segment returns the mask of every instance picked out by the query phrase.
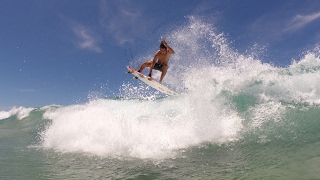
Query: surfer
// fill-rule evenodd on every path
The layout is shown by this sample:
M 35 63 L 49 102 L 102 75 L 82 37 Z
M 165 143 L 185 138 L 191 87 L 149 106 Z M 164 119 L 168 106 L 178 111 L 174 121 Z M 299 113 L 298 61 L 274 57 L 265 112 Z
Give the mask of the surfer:
M 166 74 L 168 67 L 168 62 L 170 58 L 171 54 L 174 54 L 174 50 L 168 45 L 164 38 L 162 38 L 160 45 L 160 50 L 159 50 L 155 53 L 154 57 L 151 61 L 147 61 L 143 63 L 138 71 L 138 72 L 142 72 L 143 71 L 145 67 L 149 67 L 149 73 L 148 75 L 151 79 L 152 73 L 153 68 L 162 72 L 161 75 L 159 82 L 160 84 Z

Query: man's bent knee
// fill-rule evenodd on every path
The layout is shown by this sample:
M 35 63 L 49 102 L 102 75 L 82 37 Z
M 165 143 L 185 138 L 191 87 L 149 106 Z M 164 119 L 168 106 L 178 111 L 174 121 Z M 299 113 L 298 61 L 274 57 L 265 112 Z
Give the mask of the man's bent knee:
M 168 69 L 168 65 L 163 65 L 162 68 L 163 71 L 166 71 Z

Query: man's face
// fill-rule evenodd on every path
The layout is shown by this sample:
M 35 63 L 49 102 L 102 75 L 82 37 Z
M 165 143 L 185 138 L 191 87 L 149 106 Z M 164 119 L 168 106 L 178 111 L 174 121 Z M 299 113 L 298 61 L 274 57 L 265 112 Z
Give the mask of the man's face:
M 166 54 L 167 50 L 164 48 L 160 48 L 161 55 L 162 54 Z

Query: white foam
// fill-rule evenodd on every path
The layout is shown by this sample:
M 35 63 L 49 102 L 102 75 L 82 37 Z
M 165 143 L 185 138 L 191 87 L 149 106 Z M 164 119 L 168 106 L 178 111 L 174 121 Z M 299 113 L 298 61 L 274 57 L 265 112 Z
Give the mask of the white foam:
M 72 152 L 76 151 L 93 153 L 98 155 L 127 156 L 143 158 L 163 158 L 173 156 L 173 150 L 190 146 L 205 141 L 226 141 L 234 138 L 240 121 L 236 116 L 223 113 L 219 113 L 207 106 L 197 105 L 187 99 L 183 98 L 181 99 L 168 99 L 161 101 L 148 101 L 128 100 L 124 101 L 114 100 L 94 100 L 87 104 L 70 106 L 46 112 L 43 117 L 52 119 L 52 123 L 43 133 L 43 146 L 49 148 L 53 148 L 63 152 Z

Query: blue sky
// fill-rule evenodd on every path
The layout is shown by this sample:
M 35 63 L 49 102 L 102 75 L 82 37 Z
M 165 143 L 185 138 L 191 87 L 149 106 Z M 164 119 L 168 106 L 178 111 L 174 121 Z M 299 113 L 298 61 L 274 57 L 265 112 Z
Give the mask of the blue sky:
M 130 48 L 135 58 L 150 52 L 150 59 L 158 48 L 160 37 L 170 33 L 170 31 L 187 22 L 187 16 L 196 16 L 213 25 L 219 32 L 223 33 L 230 43 L 230 46 L 240 52 L 244 52 L 256 44 L 261 47 L 265 47 L 261 60 L 279 66 L 288 66 L 293 58 L 297 59 L 304 52 L 316 46 L 320 40 L 320 2 L 316 0 L 270 0 L 266 1 L 248 0 L 164 0 L 160 1 L 152 0 L 70 0 L 66 1 L 62 0 L 1 0 L 0 5 L 0 23 L 0 110 L 14 106 L 39 107 L 53 104 L 66 105 L 81 102 L 86 102 L 88 97 L 98 93 L 100 97 L 117 95 L 122 84 L 130 79 L 125 73 L 127 62 L 125 55 L 125 49 Z

